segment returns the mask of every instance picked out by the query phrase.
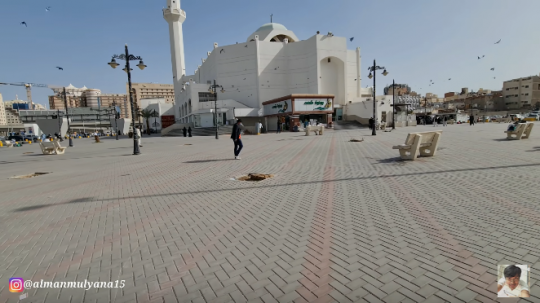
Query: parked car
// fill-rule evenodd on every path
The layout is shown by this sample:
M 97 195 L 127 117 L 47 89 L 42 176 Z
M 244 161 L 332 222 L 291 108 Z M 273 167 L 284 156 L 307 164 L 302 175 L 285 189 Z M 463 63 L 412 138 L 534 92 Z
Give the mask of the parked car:
M 25 143 L 23 136 L 19 135 L 11 135 L 6 139 L 10 141 L 12 140 L 16 140 L 14 141 Z
M 25 135 L 23 138 L 27 140 L 31 140 L 33 142 L 37 142 L 39 138 L 37 136 L 33 135 Z
M 540 119 L 540 114 L 536 114 L 532 113 L 530 114 L 529 114 L 527 118 L 533 118 L 537 121 L 539 121 Z

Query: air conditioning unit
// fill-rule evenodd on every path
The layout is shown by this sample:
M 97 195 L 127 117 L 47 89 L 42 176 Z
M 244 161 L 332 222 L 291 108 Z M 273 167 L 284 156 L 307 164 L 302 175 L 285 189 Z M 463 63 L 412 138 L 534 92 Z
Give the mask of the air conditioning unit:
M 256 35 L 254 36 L 255 40 L 259 40 L 259 35 Z
M 214 43 L 214 49 L 217 48 L 218 48 L 218 43 Z

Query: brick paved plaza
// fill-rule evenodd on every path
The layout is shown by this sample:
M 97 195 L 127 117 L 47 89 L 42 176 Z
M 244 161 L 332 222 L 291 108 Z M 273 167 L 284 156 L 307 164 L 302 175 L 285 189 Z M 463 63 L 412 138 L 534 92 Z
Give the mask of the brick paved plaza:
M 506 124 L 478 124 L 473 127 L 466 125 L 450 125 L 444 129 L 437 157 L 402 162 L 391 146 L 404 143 L 407 132 L 433 130 L 432 125 L 398 129 L 372 137 L 368 129 L 328 131 L 322 136 L 305 136 L 300 133 L 267 134 L 259 136 L 245 136 L 241 161 L 233 161 L 233 144 L 227 135 L 216 140 L 212 137 L 177 138 L 143 137 L 142 155 L 132 156 L 132 140 L 104 138 L 99 145 L 91 139 L 77 139 L 64 155 L 42 156 L 38 143 L 15 148 L 0 148 L 0 297 L 0 302 L 18 302 L 20 293 L 9 293 L 8 281 L 12 276 L 34 281 L 126 281 L 124 289 L 29 289 L 23 302 L 421 302 L 496 302 L 497 264 L 531 264 L 531 297 L 520 301 L 539 302 L 540 242 L 540 125 L 536 125 L 530 140 L 504 141 Z M 229 179 L 253 172 L 275 174 L 274 178 L 259 182 L 242 182 Z M 28 179 L 7 179 L 12 176 L 29 174 L 35 172 L 52 173 Z M 364 137 L 365 142 L 353 143 L 348 139 Z

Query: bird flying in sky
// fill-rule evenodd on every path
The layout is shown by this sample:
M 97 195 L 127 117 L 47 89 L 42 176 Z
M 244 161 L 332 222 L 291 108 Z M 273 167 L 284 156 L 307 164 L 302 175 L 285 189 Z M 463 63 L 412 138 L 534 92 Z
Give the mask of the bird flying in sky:
M 351 43 L 354 39 L 354 37 L 351 37 L 350 39 Z
M 484 55 L 481 57 L 484 58 L 486 56 Z
M 499 44 L 500 43 L 502 39 L 499 40 L 493 44 Z
M 48 12 L 49 10 L 50 12 L 51 7 L 49 6 L 44 9 Z
M 479 57 L 478 55 L 478 59 L 481 59 L 480 55 Z
M 22 25 L 25 25 L 27 28 L 27 23 L 23 21 L 24 22 L 19 23 Z
M 491 69 L 493 72 L 495 68 L 491 68 Z
M 451 78 L 447 79 L 450 80 L 451 80 Z
M 63 70 L 63 68 L 58 66 L 56 68 L 59 70 Z
M 496 79 L 496 77 L 493 78 Z

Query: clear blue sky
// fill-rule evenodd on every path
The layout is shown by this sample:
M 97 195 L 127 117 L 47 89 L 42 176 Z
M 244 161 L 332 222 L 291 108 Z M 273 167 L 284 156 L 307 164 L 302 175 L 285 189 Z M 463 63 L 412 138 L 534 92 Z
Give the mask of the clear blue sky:
M 283 24 L 301 39 L 308 39 L 318 30 L 324 33 L 331 31 L 337 36 L 355 37 L 354 42 L 348 42 L 349 49 L 362 48 L 363 86 L 372 85 L 367 76 L 367 67 L 376 58 L 378 65 L 385 66 L 390 74 L 386 77 L 377 77 L 377 93 L 382 94 L 384 86 L 392 82 L 409 84 L 414 91 L 442 94 L 449 91 L 459 91 L 462 87 L 500 89 L 504 80 L 540 73 L 540 37 L 536 31 L 540 9 L 539 0 L 348 0 L 274 0 L 270 1 L 250 0 L 180 0 L 187 15 L 184 30 L 187 73 L 191 74 L 215 42 L 225 45 L 243 41 L 262 24 L 269 22 L 270 14 L 274 13 L 274 22 Z M 129 44 L 131 53 L 142 56 L 148 68 L 143 71 L 134 69 L 132 82 L 172 83 L 168 28 L 161 11 L 167 0 L 92 0 L 1 0 L 0 5 L 0 82 L 28 82 L 63 86 L 71 83 L 78 87 L 99 88 L 105 93 L 125 93 L 126 74 L 119 69 L 113 70 L 106 64 L 114 54 L 123 52 L 125 43 Z M 0 86 L 4 100 L 14 99 L 17 93 L 21 99 L 27 100 L 24 87 Z M 46 105 L 50 89 L 33 88 L 33 101 Z M 47 6 L 53 7 L 49 12 L 44 11 Z M 63 71 L 56 70 L 56 66 L 64 67 Z M 430 79 L 436 83 L 429 87 Z M 29 26 L 20 25 L 24 20 Z M 502 43 L 493 45 L 500 38 Z

